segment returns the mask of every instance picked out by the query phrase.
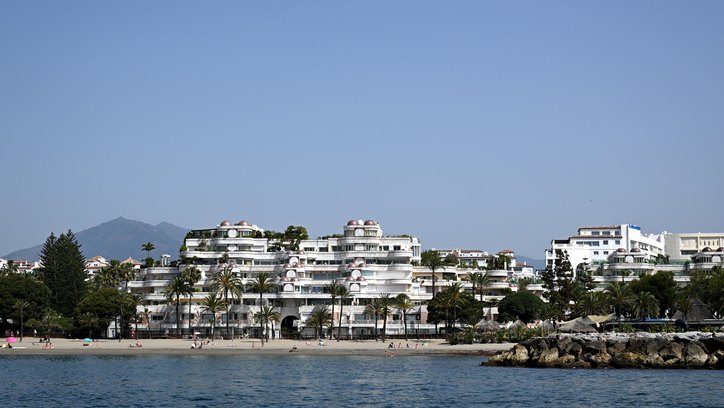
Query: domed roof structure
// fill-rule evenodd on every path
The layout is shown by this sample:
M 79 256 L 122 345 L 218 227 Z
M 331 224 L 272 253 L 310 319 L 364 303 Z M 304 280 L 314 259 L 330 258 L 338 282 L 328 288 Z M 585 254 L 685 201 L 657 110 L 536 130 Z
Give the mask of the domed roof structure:
M 624 253 L 627 251 L 623 248 L 620 248 L 615 251 L 618 253 Z
M 251 224 L 245 220 L 242 220 L 237 223 L 238 226 L 250 226 Z
M 220 226 L 229 226 L 232 224 L 227 220 L 223 220 L 220 224 Z
M 357 281 L 363 281 L 367 280 L 363 277 L 361 276 L 357 278 Z
M 707 246 L 708 247 L 704 247 L 701 252 L 712 252 L 711 248 Z
M 358 221 L 356 220 L 350 220 L 347 222 L 347 226 L 355 226 L 359 225 Z
M 724 247 L 720 247 L 715 251 L 718 252 L 724 252 Z
M 376 221 L 372 220 L 366 220 L 364 223 L 365 226 L 374 226 L 379 224 Z
M 634 248 L 629 252 L 634 253 L 639 253 L 642 251 L 638 248 Z

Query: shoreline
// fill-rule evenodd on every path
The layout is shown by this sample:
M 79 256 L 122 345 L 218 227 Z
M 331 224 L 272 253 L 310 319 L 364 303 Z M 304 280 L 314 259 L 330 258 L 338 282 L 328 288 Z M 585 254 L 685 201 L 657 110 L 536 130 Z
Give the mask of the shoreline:
M 338 342 L 328 339 L 323 347 L 314 341 L 278 339 L 265 343 L 263 347 L 258 339 L 229 340 L 217 340 L 204 345 L 201 349 L 191 348 L 193 341 L 186 339 L 138 339 L 142 347 L 135 347 L 136 339 L 125 339 L 120 342 L 116 340 L 99 340 L 88 344 L 80 339 L 51 339 L 52 349 L 42 348 L 46 344 L 26 339 L 22 342 L 14 343 L 12 349 L 0 349 L 0 359 L 4 356 L 19 356 L 62 355 L 70 356 L 89 355 L 105 356 L 112 355 L 126 356 L 137 355 L 220 356 L 281 355 L 310 356 L 382 356 L 394 352 L 395 357 L 422 356 L 491 356 L 497 352 L 510 349 L 516 343 L 470 344 L 461 344 L 452 346 L 443 340 L 406 341 L 394 340 L 395 348 L 387 348 L 392 340 L 384 343 L 371 340 L 345 340 Z M 289 351 L 296 346 L 296 352 Z

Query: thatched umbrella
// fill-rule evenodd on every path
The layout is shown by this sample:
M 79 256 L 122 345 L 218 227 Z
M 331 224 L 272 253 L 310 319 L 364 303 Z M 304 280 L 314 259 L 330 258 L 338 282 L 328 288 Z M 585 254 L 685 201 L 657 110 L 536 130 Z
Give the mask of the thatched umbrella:
M 476 331 L 485 332 L 496 331 L 500 329 L 500 325 L 497 322 L 490 320 L 483 319 L 476 323 L 474 327 L 475 327 Z
M 598 331 L 590 324 L 586 323 L 586 319 L 587 320 L 594 324 L 596 323 L 588 319 L 578 318 L 568 322 L 560 326 L 559 329 L 560 332 L 570 332 L 589 333 Z

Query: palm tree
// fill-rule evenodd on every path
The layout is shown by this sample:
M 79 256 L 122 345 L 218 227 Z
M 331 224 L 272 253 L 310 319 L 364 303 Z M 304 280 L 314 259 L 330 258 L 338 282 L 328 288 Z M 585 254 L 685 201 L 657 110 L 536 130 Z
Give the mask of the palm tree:
M 384 310 L 384 306 L 382 301 L 378 298 L 374 298 L 371 303 L 366 306 L 366 312 L 374 315 L 374 336 L 376 342 L 378 338 L 378 317 L 382 314 Z
M 444 260 L 440 258 L 439 252 L 434 250 L 426 250 L 421 255 L 421 265 L 426 266 L 431 270 L 432 274 L 432 296 L 435 297 L 435 273 L 437 269 L 444 269 L 445 264 Z
M 180 276 L 176 276 L 169 284 L 166 288 L 164 293 L 166 297 L 170 302 L 175 300 L 176 322 L 176 334 L 179 335 L 180 333 L 180 316 L 179 311 L 180 297 L 189 293 L 190 292 L 190 288 L 187 282 Z
M 489 286 L 491 280 L 490 276 L 487 272 L 477 271 L 468 274 L 468 280 L 472 283 L 473 287 L 473 294 L 479 293 L 480 297 L 480 301 L 483 302 L 483 295 L 485 287 Z
M 388 317 L 390 316 L 391 312 L 390 308 L 392 304 L 393 299 L 391 298 L 389 293 L 381 293 L 378 297 L 380 303 L 382 307 L 380 316 L 382 316 L 383 320 L 382 340 L 383 344 L 386 340 L 386 329 Z
M 321 338 L 321 334 L 323 331 L 323 327 L 332 323 L 332 317 L 329 311 L 326 306 L 317 305 L 319 306 L 315 306 L 310 315 L 305 322 L 305 325 L 311 326 L 315 328 L 315 335 L 317 338 Z
M 92 339 L 92 328 L 98 324 L 99 320 L 95 313 L 87 312 L 80 315 L 78 319 L 79 324 L 88 328 L 88 337 Z
M 270 322 L 277 322 L 281 319 L 281 315 L 279 312 L 275 311 L 273 306 L 262 306 L 259 311 L 253 316 L 256 318 L 263 322 L 264 322 L 265 331 L 266 335 L 265 336 L 267 341 L 269 341 L 269 332 L 270 332 L 268 324 Z
M 448 301 L 448 305 L 453 311 L 453 326 L 455 326 L 457 322 L 457 310 L 463 306 L 467 303 L 467 299 L 463 295 L 462 290 L 463 290 L 461 282 L 454 282 L 446 288 L 446 295 Z
M 340 299 L 340 316 L 338 326 L 337 341 L 340 342 L 341 329 L 343 310 L 343 306 L 344 300 L 350 297 L 351 293 L 348 288 L 343 285 L 340 285 L 340 288 L 336 291 Z
M 624 284 L 617 282 L 613 282 L 604 290 L 608 298 L 610 303 L 616 308 L 617 315 L 619 320 L 619 332 L 622 328 L 622 324 L 621 320 L 622 316 L 622 311 L 623 307 L 629 305 L 631 301 L 631 296 L 629 288 Z
M 584 291 L 578 299 L 574 307 L 575 314 L 579 316 L 585 316 L 599 313 L 604 311 L 604 305 L 606 300 L 604 292 Z
M 243 286 L 241 278 L 234 274 L 231 267 L 224 267 L 222 271 L 212 277 L 211 289 L 215 291 L 223 291 L 226 304 L 226 332 L 229 333 L 229 319 L 230 317 L 229 308 L 232 302 L 228 302 L 230 295 L 233 302 L 233 298 L 241 299 Z
M 408 295 L 404 293 L 402 293 L 395 297 L 395 307 L 401 312 L 403 316 L 404 332 L 405 340 L 408 340 L 407 321 L 406 315 L 408 311 L 414 308 L 414 305 Z
M 643 291 L 637 294 L 633 299 L 632 304 L 632 310 L 635 316 L 639 321 L 646 317 L 653 315 L 657 315 L 659 310 L 659 302 L 655 296 L 651 292 Z
M 682 291 L 677 297 L 674 305 L 677 311 L 681 311 L 684 322 L 688 323 L 688 314 L 692 311 L 693 307 L 693 303 L 691 301 L 689 297 L 686 293 Z
M 152 242 L 148 242 L 144 244 L 142 244 L 142 250 L 147 252 L 147 258 L 150 258 L 150 252 L 154 250 L 155 250 L 155 246 Z
M 18 299 L 14 304 L 14 308 L 18 311 L 20 319 L 20 343 L 23 339 L 24 327 L 24 321 L 25 309 L 31 306 L 28 301 L 24 299 Z
M 182 277 L 186 282 L 188 284 L 189 290 L 188 294 L 189 298 L 189 329 L 190 333 L 194 333 L 191 327 L 192 305 L 192 299 L 194 292 L 194 287 L 195 285 L 201 277 L 201 271 L 193 265 L 184 269 L 182 273 Z
M 211 335 L 214 340 L 215 325 L 216 319 L 216 313 L 217 313 L 225 309 L 226 304 L 225 300 L 215 292 L 211 292 L 202 302 L 203 310 L 212 314 L 211 327 Z
M 335 281 L 324 285 L 323 289 L 330 294 L 332 301 L 332 324 L 330 327 L 330 334 L 331 336 L 331 331 L 334 326 L 334 316 L 335 300 L 339 294 L 339 290 L 344 287 Z M 341 314 L 340 316 L 340 322 L 341 320 Z
M 61 316 L 57 312 L 52 309 L 46 309 L 45 314 L 42 316 L 41 321 L 42 326 L 46 329 L 46 337 L 49 338 L 50 336 L 51 329 L 60 328 L 61 326 Z
M 260 272 L 252 281 L 250 285 L 251 290 L 259 293 L 260 297 L 260 308 L 263 304 L 263 294 L 266 292 L 270 292 L 274 287 L 272 280 L 269 275 L 265 272 Z M 260 326 L 260 335 L 262 344 L 263 346 L 264 340 L 262 335 L 263 327 Z

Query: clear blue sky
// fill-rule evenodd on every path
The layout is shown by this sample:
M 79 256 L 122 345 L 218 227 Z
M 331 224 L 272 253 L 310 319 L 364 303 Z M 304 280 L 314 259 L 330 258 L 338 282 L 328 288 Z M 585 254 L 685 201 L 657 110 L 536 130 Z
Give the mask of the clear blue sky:
M 250 221 L 268 229 L 282 229 L 291 224 L 307 226 L 312 236 L 337 233 L 349 218 L 377 219 L 386 233 L 418 235 L 426 248 L 461 247 L 496 251 L 507 247 L 539 259 L 552 238 L 568 237 L 581 224 L 635 223 L 646 232 L 724 231 L 722 154 L 724 137 L 724 1 L 518 2 L 503 1 L 227 2 L 140 1 L 122 2 L 39 1 L 0 3 L 0 140 L 2 152 L 0 215 L 0 254 L 41 243 L 51 231 L 82 230 L 119 216 L 155 223 L 166 221 L 188 228 L 212 227 L 223 219 Z

